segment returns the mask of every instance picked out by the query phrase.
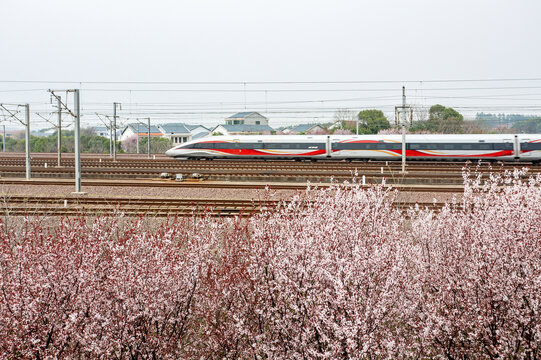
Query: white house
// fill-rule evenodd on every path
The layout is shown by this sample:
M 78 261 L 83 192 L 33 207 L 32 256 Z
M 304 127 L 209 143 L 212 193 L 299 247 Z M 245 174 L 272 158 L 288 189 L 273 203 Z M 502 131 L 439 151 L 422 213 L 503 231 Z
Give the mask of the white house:
M 173 143 L 175 145 L 190 141 L 197 135 L 200 137 L 209 133 L 209 129 L 201 125 L 194 125 L 182 123 L 169 123 L 165 124 L 161 124 L 157 126 L 163 134 L 163 136 L 170 139 Z
M 148 128 L 146 124 L 135 123 L 131 123 L 126 126 L 121 132 L 117 139 L 120 141 L 124 141 L 133 136 L 137 135 L 138 132 L 140 137 L 148 137 Z M 150 128 L 150 137 L 161 137 L 164 135 L 157 126 L 151 125 Z
M 239 112 L 225 119 L 226 125 L 268 125 L 268 119 L 257 112 Z

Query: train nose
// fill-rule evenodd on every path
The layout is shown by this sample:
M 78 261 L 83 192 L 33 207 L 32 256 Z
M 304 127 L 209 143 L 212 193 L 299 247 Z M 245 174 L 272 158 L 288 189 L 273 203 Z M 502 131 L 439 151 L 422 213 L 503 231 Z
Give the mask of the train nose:
M 174 149 L 170 149 L 166 151 L 165 154 L 166 156 L 173 157 L 174 153 Z

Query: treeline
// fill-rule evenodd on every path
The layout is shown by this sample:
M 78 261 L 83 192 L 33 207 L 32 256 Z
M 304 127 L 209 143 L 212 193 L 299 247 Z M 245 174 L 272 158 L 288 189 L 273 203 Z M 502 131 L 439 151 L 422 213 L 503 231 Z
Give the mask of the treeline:
M 80 138 L 80 148 L 82 153 L 110 153 L 110 141 L 108 138 L 96 135 L 92 128 L 82 128 Z M 30 152 L 57 152 L 57 132 L 49 136 L 30 136 Z M 63 153 L 73 153 L 75 145 L 74 131 L 62 131 L 61 146 Z M 25 141 L 24 136 L 22 139 L 10 137 L 6 137 L 6 152 L 25 152 Z M 171 141 L 164 138 L 151 138 L 151 153 L 162 153 L 173 146 Z M 136 141 L 135 139 L 124 144 L 117 140 L 116 147 L 118 153 L 136 153 Z M 147 144 L 148 140 L 145 138 L 140 138 L 140 152 L 144 154 L 147 150 Z M 2 138 L 0 138 L 0 149 L 3 147 Z
M 490 133 L 541 133 L 541 117 L 530 115 L 477 113 L 474 121 L 465 121 L 463 115 L 453 108 L 435 104 L 429 108 L 427 113 L 416 113 L 417 119 L 408 130 L 411 133 L 438 133 L 447 134 Z M 346 114 L 347 120 L 338 119 L 341 123 L 341 127 L 330 133 L 338 134 L 356 134 L 357 119 L 359 123 L 359 134 L 398 133 L 400 129 L 391 125 L 381 110 L 364 110 L 356 114 L 352 113 Z M 346 112 L 342 111 L 335 114 L 336 118 L 343 117 Z
M 509 127 L 516 132 L 523 133 L 541 133 L 541 117 L 534 115 L 508 114 L 499 113 L 501 114 L 483 113 L 476 113 L 476 120 L 480 121 L 484 124 L 491 127 Z
M 464 133 L 476 131 L 482 131 L 477 128 L 473 129 L 465 124 L 463 116 L 459 112 L 452 108 L 448 108 L 442 105 L 436 104 L 429 108 L 427 119 L 414 122 L 408 131 L 413 132 L 446 133 Z M 391 125 L 381 110 L 363 110 L 356 115 L 359 121 L 359 134 L 377 134 L 385 130 L 393 130 Z M 356 133 L 356 119 L 349 121 L 343 121 L 341 132 L 348 131 L 352 133 Z

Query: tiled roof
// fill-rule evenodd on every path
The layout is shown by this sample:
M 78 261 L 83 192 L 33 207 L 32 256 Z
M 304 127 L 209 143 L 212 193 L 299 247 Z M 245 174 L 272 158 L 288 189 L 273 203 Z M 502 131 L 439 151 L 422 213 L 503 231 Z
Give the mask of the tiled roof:
M 139 129 L 139 134 L 147 134 L 148 129 L 146 124 L 139 124 L 139 128 L 138 129 L 137 123 L 132 123 L 127 125 L 135 134 Z M 157 126 L 152 125 L 151 124 L 150 129 L 151 136 L 160 136 L 164 134 L 161 131 Z
M 204 132 L 200 132 L 192 136 L 192 140 L 198 139 L 209 135 L 211 133 L 208 131 L 202 131 Z
M 185 124 L 184 125 L 191 131 L 199 127 L 201 127 L 208 130 L 210 129 L 205 126 L 201 125 Z
M 253 114 L 256 114 L 262 116 L 262 115 L 257 112 L 240 112 L 228 117 L 231 118 L 245 118 Z
M 319 124 L 301 124 L 291 128 L 291 131 L 300 132 L 306 132 L 315 127 L 320 126 Z
M 177 134 L 182 133 L 186 134 L 190 133 L 191 128 L 190 130 L 186 125 L 187 124 L 179 123 L 170 123 L 166 124 L 163 124 L 157 125 L 162 128 L 165 133 L 174 134 L 172 133 Z

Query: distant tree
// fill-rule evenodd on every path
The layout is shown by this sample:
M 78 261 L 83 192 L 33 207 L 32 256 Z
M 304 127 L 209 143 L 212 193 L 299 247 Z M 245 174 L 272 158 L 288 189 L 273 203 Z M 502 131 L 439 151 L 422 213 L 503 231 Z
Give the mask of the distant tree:
M 135 153 L 137 150 L 137 137 L 136 133 L 128 138 L 123 141 L 122 140 L 121 148 L 124 152 L 129 153 Z M 141 151 L 141 137 L 139 137 L 140 153 Z
M 351 135 L 354 133 L 349 129 L 337 129 L 332 133 L 335 135 Z
M 476 120 L 479 120 L 489 127 L 497 129 L 508 128 L 519 122 L 523 122 L 534 119 L 539 117 L 535 115 L 510 114 L 498 113 L 500 114 L 485 113 L 481 112 L 476 114 Z
M 358 113 L 358 118 L 360 122 L 359 127 L 359 133 L 366 134 L 377 134 L 381 130 L 388 129 L 391 127 L 389 122 L 381 110 L 370 109 L 372 110 L 364 110 Z
M 475 120 L 472 121 L 464 121 L 463 125 L 462 126 L 462 132 L 468 134 L 484 134 L 496 132 L 491 128 L 486 125 L 481 121 Z
M 109 139 L 100 136 L 96 136 L 92 129 L 87 129 L 83 128 L 81 131 L 80 142 L 81 148 L 81 152 L 104 153 L 109 151 Z M 34 136 L 30 136 L 30 152 L 57 152 L 57 134 L 53 134 L 54 135 L 40 137 Z M 11 137 L 6 139 L 6 151 L 13 152 L 25 152 L 25 142 L 24 137 L 21 139 Z M 62 132 L 62 152 L 74 152 L 74 132 L 66 130 Z
M 350 129 L 355 126 L 356 120 L 357 120 L 356 115 L 352 110 L 346 109 L 339 109 L 335 112 L 334 117 L 334 123 L 339 123 L 339 128 L 342 129 Z

